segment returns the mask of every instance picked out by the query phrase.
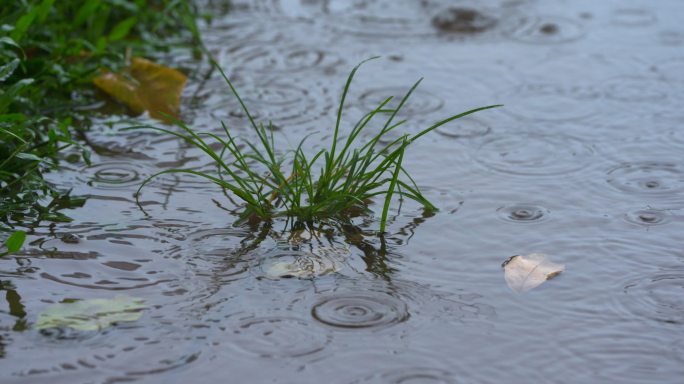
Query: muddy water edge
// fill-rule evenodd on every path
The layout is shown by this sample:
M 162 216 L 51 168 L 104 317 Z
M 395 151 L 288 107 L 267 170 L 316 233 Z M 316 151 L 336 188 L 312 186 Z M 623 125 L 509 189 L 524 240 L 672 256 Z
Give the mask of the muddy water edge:
M 103 114 L 87 139 L 110 151 L 93 159 L 94 166 L 71 162 L 48 176 L 54 184 L 89 198 L 85 207 L 68 211 L 74 222 L 35 228 L 23 253 L 0 260 L 0 288 L 7 301 L 0 306 L 0 382 L 5 383 L 221 382 L 342 383 L 487 383 L 574 382 L 675 383 L 684 375 L 684 111 L 684 28 L 679 20 L 684 11 L 682 1 L 408 1 L 339 1 L 255 0 L 234 2 L 229 15 L 216 5 L 214 22 L 202 26 L 206 45 L 233 79 L 258 119 L 273 121 L 281 148 L 289 148 L 314 131 L 306 149 L 313 151 L 329 142 L 343 81 L 353 65 L 373 55 L 384 56 L 363 68 L 352 88 L 343 117 L 347 127 L 388 95 L 400 95 L 419 77 L 426 78 L 404 112 L 409 133 L 450 114 L 496 102 L 506 106 L 449 124 L 421 140 L 406 155 L 405 163 L 440 211 L 428 216 L 414 205 L 393 206 L 387 237 L 376 237 L 377 220 L 360 216 L 347 228 L 322 227 L 289 239 L 284 222 L 234 226 L 233 204 L 215 187 L 187 176 L 162 176 L 145 189 L 141 198 L 149 215 L 140 212 L 132 195 L 147 175 L 175 166 L 209 171 L 213 165 L 196 150 L 175 139 L 148 132 L 118 130 L 131 123 Z M 35 330 L 32 326 L 45 307 L 69 299 L 115 298 L 119 294 L 146 300 L 143 317 L 95 332 L 65 329 Z M 222 80 L 216 73 L 204 83 L 191 83 L 185 93 L 184 118 L 195 128 L 221 134 L 220 119 L 247 140 L 255 136 Z M 567 268 L 560 276 L 523 295 L 507 288 L 500 264 L 514 254 L 544 253 Z M 315 279 L 275 278 L 269 273 L 276 262 L 323 254 L 330 257 L 325 274 Z M 192 57 L 176 56 L 177 65 L 192 65 Z

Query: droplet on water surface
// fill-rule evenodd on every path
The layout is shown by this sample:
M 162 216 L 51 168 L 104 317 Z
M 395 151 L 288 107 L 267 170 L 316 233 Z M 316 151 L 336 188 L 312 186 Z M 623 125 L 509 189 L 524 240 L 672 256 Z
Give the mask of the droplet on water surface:
M 408 308 L 404 302 L 390 295 L 378 293 L 369 292 L 363 293 L 335 294 L 325 297 L 316 304 L 312 310 L 313 317 L 320 322 L 337 328 L 360 329 L 382 329 L 406 321 L 409 316 Z
M 83 168 L 77 177 L 92 187 L 100 189 L 125 189 L 139 184 L 147 175 L 142 166 L 129 162 L 118 162 L 102 162 L 89 167 Z
M 675 199 L 684 191 L 684 171 L 680 165 L 674 162 L 655 161 L 651 162 L 644 162 L 628 163 L 617 166 L 608 171 L 606 181 L 614 188 L 625 193 L 634 195 L 649 196 L 661 199 L 666 199 L 670 198 Z
M 485 14 L 476 9 L 470 8 L 462 8 L 452 7 L 442 11 L 432 19 L 432 24 L 440 31 L 454 33 L 460 33 L 469 34 L 480 33 L 493 28 L 497 25 L 498 21 L 495 17 Z
M 499 216 L 505 220 L 520 223 L 538 223 L 547 219 L 549 212 L 546 208 L 532 204 L 517 204 L 515 205 L 505 206 L 498 209 Z
M 542 15 L 538 16 L 527 16 L 520 19 L 519 23 L 508 31 L 508 35 L 513 39 L 522 42 L 532 44 L 554 44 L 565 43 L 577 40 L 583 37 L 585 33 L 584 26 L 580 23 L 564 17 L 549 15 Z

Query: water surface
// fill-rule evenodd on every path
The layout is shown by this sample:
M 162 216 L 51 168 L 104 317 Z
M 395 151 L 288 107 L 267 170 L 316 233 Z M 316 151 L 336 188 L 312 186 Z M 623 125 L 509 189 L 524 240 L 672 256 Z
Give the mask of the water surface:
M 502 103 L 506 106 L 457 121 L 415 143 L 405 161 L 440 212 L 431 217 L 412 204 L 395 206 L 384 242 L 374 234 L 378 221 L 360 216 L 352 229 L 320 228 L 316 237 L 306 233 L 289 240 L 284 224 L 232 226 L 235 207 L 215 187 L 187 176 L 164 176 L 142 191 L 147 216 L 136 207 L 134 192 L 144 178 L 168 166 L 210 170 L 212 162 L 176 139 L 145 132 L 117 131 L 127 123 L 102 115 L 87 139 L 102 149 L 91 166 L 66 162 L 62 170 L 47 176 L 58 185 L 90 197 L 85 207 L 68 212 L 74 222 L 36 227 L 25 253 L 0 261 L 0 284 L 7 302 L 0 307 L 0 380 L 4 383 L 224 382 L 335 383 L 569 383 L 573 382 L 676 383 L 684 376 L 684 160 L 684 50 L 683 3 L 679 1 L 396 1 L 238 0 L 227 15 L 216 5 L 214 22 L 202 25 L 207 45 L 230 75 L 259 119 L 275 123 L 277 143 L 287 150 L 310 132 L 309 150 L 323 146 L 331 138 L 336 107 L 348 71 L 361 60 L 379 54 L 384 58 L 364 66 L 352 87 L 343 118 L 349 124 L 389 95 L 400 96 L 417 78 L 426 77 L 402 116 L 411 119 L 405 130 L 412 133 L 444 116 L 487 104 Z M 118 295 L 144 298 L 149 307 L 140 320 L 93 332 L 32 329 L 39 313 L 49 305 L 68 299 L 112 298 Z M 196 128 L 221 133 L 220 119 L 245 138 L 255 137 L 223 81 L 215 73 L 204 83 L 194 79 L 185 93 L 184 117 Z M 501 264 L 514 254 L 545 253 L 567 271 L 526 294 L 516 294 L 506 286 Z M 310 255 L 323 247 L 348 249 L 338 269 L 317 279 L 272 279 L 267 272 L 274 262 Z M 180 67 L 195 68 L 191 57 L 172 57 Z

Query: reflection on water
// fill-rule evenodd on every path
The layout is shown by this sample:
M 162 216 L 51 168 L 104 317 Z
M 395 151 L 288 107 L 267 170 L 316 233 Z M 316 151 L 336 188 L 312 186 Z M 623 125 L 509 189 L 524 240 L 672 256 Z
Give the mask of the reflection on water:
M 408 201 L 391 207 L 387 234 L 379 237 L 375 219 L 360 214 L 340 223 L 248 222 L 233 226 L 238 209 L 221 191 L 190 176 L 162 177 L 149 184 L 140 197 L 147 216 L 135 204 L 135 192 L 141 180 L 169 166 L 211 171 L 212 165 L 202 154 L 173 138 L 142 131 L 118 131 L 130 123 L 99 115 L 86 140 L 94 149 L 93 167 L 75 160 L 45 177 L 76 195 L 90 196 L 84 207 L 67 211 L 74 221 L 34 228 L 25 254 L 0 260 L 0 382 L 226 382 L 385 383 L 678 382 L 684 373 L 684 254 L 680 238 L 684 230 L 684 112 L 683 3 L 677 0 L 645 1 L 420 0 L 403 2 L 380 0 L 236 0 L 228 7 L 215 0 L 204 5 L 215 17 L 202 25 L 208 48 L 231 76 L 257 120 L 274 123 L 274 136 L 283 151 L 296 146 L 304 135 L 313 133 L 303 148 L 314 151 L 329 140 L 344 79 L 353 64 L 378 53 L 386 58 L 364 66 L 351 88 L 343 116 L 343 136 L 357 118 L 389 96 L 401 97 L 419 77 L 426 77 L 399 117 L 410 119 L 395 138 L 472 107 L 503 102 L 506 106 L 456 121 L 417 142 L 406 155 L 406 165 L 441 211 L 429 214 Z M 38 332 L 32 328 L 41 310 L 68 299 L 112 298 L 122 294 L 143 298 L 149 305 L 140 320 L 92 332 L 58 328 Z M 219 75 L 204 66 L 186 91 L 184 115 L 196 128 L 221 134 L 220 119 L 248 141 L 255 137 Z M 499 266 L 513 254 L 545 253 L 568 268 L 563 274 L 522 296 L 508 290 Z M 189 57 L 175 58 L 189 68 Z

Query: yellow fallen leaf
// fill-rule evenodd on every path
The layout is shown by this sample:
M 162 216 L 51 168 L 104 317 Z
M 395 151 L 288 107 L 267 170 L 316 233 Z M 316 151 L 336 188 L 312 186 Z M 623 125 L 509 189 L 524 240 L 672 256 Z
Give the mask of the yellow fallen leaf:
M 528 291 L 563 272 L 565 268 L 564 264 L 559 264 L 548 261 L 546 255 L 538 253 L 534 253 L 526 256 L 517 255 L 510 258 L 501 265 L 504 269 L 506 283 L 514 291 L 520 293 Z
M 139 84 L 134 80 L 120 74 L 110 72 L 106 72 L 93 79 L 94 84 L 115 99 L 127 105 L 135 114 L 139 114 L 145 111 L 145 106 L 138 95 Z
M 94 84 L 112 97 L 128 106 L 133 112 L 138 114 L 148 110 L 151 117 L 165 120 L 164 114 L 177 117 L 179 113 L 180 99 L 181 94 L 187 80 L 186 76 L 177 70 L 160 65 L 146 59 L 134 57 L 129 67 L 125 68 L 122 73 L 105 72 L 93 79 Z

